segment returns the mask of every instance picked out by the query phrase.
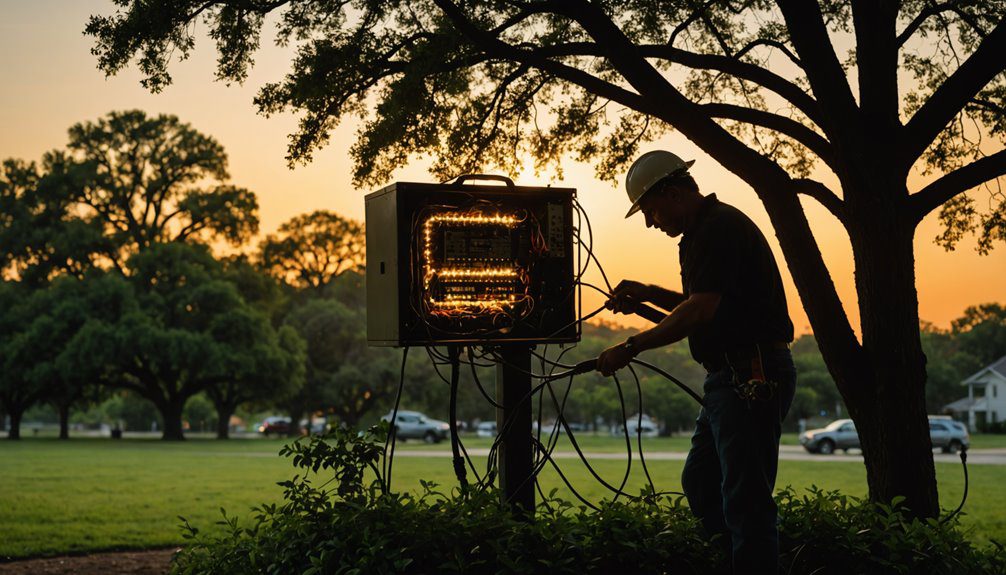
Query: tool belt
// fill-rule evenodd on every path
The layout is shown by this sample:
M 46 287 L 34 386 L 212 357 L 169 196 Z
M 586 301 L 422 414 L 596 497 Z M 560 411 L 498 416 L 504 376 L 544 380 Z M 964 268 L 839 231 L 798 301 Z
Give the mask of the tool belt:
M 742 400 L 767 400 L 773 398 L 778 385 L 767 377 L 763 363 L 763 354 L 772 350 L 789 350 L 789 344 L 785 342 L 770 342 L 732 350 L 722 353 L 720 357 L 702 363 L 709 373 L 728 368 L 732 369 L 733 389 Z

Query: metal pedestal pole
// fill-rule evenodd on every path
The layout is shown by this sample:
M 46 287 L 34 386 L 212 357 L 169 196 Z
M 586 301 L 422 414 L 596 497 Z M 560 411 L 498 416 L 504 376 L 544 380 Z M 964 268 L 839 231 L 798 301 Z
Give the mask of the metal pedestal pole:
M 503 407 L 497 409 L 497 430 L 501 434 L 498 458 L 499 479 L 504 501 L 509 502 L 515 511 L 529 518 L 533 517 L 535 485 L 531 477 L 533 468 L 532 431 L 532 402 L 528 395 L 531 389 L 531 350 L 528 345 L 501 345 L 500 352 L 503 362 L 497 364 L 496 375 L 496 390 L 497 400 Z

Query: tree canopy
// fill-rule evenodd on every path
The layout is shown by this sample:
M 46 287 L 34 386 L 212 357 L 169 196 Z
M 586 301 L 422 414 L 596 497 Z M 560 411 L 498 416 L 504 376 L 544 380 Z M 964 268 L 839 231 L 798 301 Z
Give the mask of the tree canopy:
M 290 341 L 293 334 L 277 334 L 265 316 L 252 308 L 242 299 L 235 286 L 223 279 L 220 265 L 204 247 L 173 243 L 155 244 L 131 257 L 128 262 L 132 304 L 128 311 L 108 321 L 89 323 L 68 346 L 77 364 L 94 372 L 109 372 L 112 385 L 133 391 L 154 403 L 164 418 L 164 439 L 183 439 L 181 417 L 183 408 L 189 398 L 212 387 L 221 386 L 220 396 L 231 402 L 243 391 L 230 385 L 251 385 L 261 394 L 271 392 L 288 393 L 298 385 L 297 359 L 303 357 L 296 340 Z
M 364 263 L 364 252 L 365 236 L 362 224 L 329 211 L 320 210 L 296 216 L 281 225 L 275 234 L 270 234 L 260 243 L 259 258 L 262 266 L 277 278 L 297 288 L 324 288 L 345 272 L 362 270 Z
M 114 243 L 114 251 L 104 254 L 113 264 L 121 267 L 129 256 L 156 243 L 179 241 L 208 241 L 217 238 L 239 246 L 258 231 L 257 202 L 253 192 L 224 183 L 229 178 L 226 152 L 216 140 L 197 131 L 174 116 L 164 115 L 149 117 L 142 111 L 112 112 L 96 121 L 76 124 L 69 129 L 70 140 L 65 151 L 53 151 L 44 158 L 50 178 L 61 180 L 68 200 L 80 208 L 86 220 L 100 226 L 102 234 Z
M 255 101 L 264 114 L 291 110 L 301 113 L 300 130 L 291 136 L 288 158 L 292 163 L 307 161 L 342 118 L 356 116 L 366 121 L 353 151 L 358 183 L 378 184 L 417 153 L 433 155 L 439 178 L 496 167 L 516 173 L 525 152 L 541 167 L 560 164 L 564 156 L 595 161 L 599 176 L 615 180 L 640 147 L 673 126 L 692 139 L 753 186 L 782 167 L 798 178 L 798 192 L 815 197 L 841 218 L 843 200 L 819 183 L 805 179 L 816 162 L 845 177 L 843 165 L 872 161 L 858 152 L 869 137 L 898 138 L 898 174 L 914 166 L 947 174 L 912 200 L 913 217 L 920 217 L 955 197 L 942 211 L 948 229 L 940 241 L 951 247 L 963 232 L 979 229 L 981 250 L 1004 235 L 1004 198 L 998 193 L 984 214 L 961 192 L 1004 174 L 1006 156 L 991 152 L 982 135 L 1003 139 L 1006 82 L 998 55 L 1006 45 L 1003 2 L 955 1 L 814 2 L 728 1 L 691 2 L 558 0 L 535 2 L 500 0 L 458 3 L 447 0 L 403 1 L 262 2 L 185 0 L 168 9 L 130 0 L 116 0 L 119 13 L 92 16 L 85 31 L 96 39 L 93 51 L 106 73 L 116 73 L 137 57 L 147 87 L 157 92 L 170 83 L 170 56 L 186 57 L 196 45 L 193 23 L 203 19 L 218 47 L 218 78 L 238 82 L 245 80 L 269 13 L 285 10 L 277 21 L 277 42 L 298 44 L 298 55 L 287 78 L 263 87 Z M 898 65 L 912 74 L 914 83 L 899 91 Z M 843 55 L 832 45 L 846 43 L 856 48 Z

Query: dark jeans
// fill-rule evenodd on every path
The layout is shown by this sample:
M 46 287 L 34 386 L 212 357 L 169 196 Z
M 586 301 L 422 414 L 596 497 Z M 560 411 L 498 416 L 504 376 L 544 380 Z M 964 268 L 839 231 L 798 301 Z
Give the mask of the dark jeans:
M 726 367 L 709 373 L 704 383 L 704 408 L 700 411 L 688 456 L 682 472 L 682 485 L 692 511 L 702 522 L 709 535 L 722 534 L 724 544 L 731 554 L 734 574 L 776 574 L 778 570 L 777 508 L 773 496 L 778 464 L 778 449 L 782 422 L 791 404 L 795 388 L 796 373 L 790 352 L 784 349 L 767 351 L 761 355 L 766 377 L 779 385 L 770 399 L 743 400 L 735 392 L 733 386 L 733 369 Z M 740 377 L 749 378 L 750 366 L 734 365 Z

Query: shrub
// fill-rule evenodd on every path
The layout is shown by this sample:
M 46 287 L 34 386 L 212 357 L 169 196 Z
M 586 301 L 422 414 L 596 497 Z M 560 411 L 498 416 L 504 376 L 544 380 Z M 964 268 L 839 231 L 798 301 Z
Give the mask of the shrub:
M 549 496 L 539 507 L 533 523 L 515 517 L 492 490 L 444 493 L 433 483 L 423 481 L 420 495 L 388 493 L 380 465 L 384 430 L 375 428 L 363 433 L 342 429 L 293 443 L 282 450 L 302 472 L 284 484 L 284 504 L 257 507 L 252 524 L 246 528 L 224 514 L 222 535 L 204 535 L 185 521 L 183 528 L 190 545 L 174 559 L 173 574 L 301 573 L 305 574 L 452 573 L 586 574 L 631 573 L 699 574 L 725 572 L 725 559 L 717 543 L 704 540 L 697 523 L 681 500 L 643 494 L 638 500 L 603 504 L 597 512 Z M 909 520 L 897 500 L 890 505 L 869 503 L 834 492 L 813 490 L 802 496 L 786 489 L 779 494 L 782 573 L 825 575 L 835 573 L 977 574 L 1006 572 L 1003 548 L 977 549 L 967 542 L 954 519 L 942 526 L 936 520 Z

